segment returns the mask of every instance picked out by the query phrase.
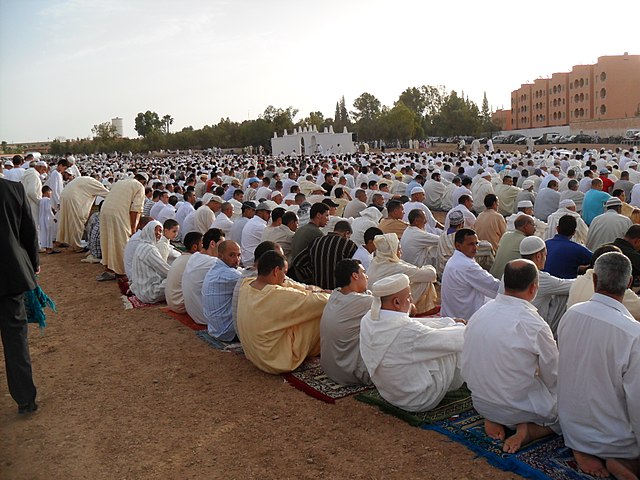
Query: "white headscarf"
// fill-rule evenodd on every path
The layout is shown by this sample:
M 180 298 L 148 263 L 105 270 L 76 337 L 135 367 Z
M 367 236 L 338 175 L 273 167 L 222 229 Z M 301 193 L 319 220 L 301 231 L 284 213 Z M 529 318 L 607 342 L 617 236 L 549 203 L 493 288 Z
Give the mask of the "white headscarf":
M 162 227 L 162 225 L 159 221 L 153 220 L 146 224 L 142 230 L 140 236 L 140 241 L 151 244 L 155 247 L 158 241 L 155 234 L 155 228 L 158 226 Z
M 400 273 L 376 281 L 371 288 L 371 291 L 374 297 L 371 309 L 371 318 L 378 321 L 381 307 L 381 298 L 392 295 L 410 287 L 410 280 L 407 275 Z
M 374 261 L 381 262 L 388 262 L 386 261 L 397 263 L 401 261 L 397 254 L 399 244 L 399 240 L 396 233 L 386 233 L 388 234 L 379 235 L 374 238 L 374 243 L 376 247 L 376 256 L 374 257 Z

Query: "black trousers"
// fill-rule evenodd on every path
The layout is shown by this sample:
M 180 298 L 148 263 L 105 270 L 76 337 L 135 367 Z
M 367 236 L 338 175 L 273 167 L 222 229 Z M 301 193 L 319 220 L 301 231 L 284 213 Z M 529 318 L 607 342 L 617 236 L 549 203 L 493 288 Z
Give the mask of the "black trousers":
M 33 382 L 30 356 L 28 342 L 28 327 L 24 299 L 24 293 L 16 296 L 0 297 L 0 331 L 3 345 L 8 386 L 11 395 L 18 405 L 24 405 L 36 400 L 36 388 Z

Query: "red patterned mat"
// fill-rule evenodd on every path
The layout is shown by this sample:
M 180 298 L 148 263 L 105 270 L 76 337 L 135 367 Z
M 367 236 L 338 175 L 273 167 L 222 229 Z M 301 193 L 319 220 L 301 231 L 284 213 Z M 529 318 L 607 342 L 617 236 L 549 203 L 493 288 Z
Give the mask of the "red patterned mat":
M 161 308 L 161 310 L 170 316 L 174 318 L 186 326 L 193 330 L 198 331 L 206 330 L 208 326 L 199 324 L 193 321 L 193 319 L 186 313 L 182 313 L 184 314 L 174 312 L 167 307 Z

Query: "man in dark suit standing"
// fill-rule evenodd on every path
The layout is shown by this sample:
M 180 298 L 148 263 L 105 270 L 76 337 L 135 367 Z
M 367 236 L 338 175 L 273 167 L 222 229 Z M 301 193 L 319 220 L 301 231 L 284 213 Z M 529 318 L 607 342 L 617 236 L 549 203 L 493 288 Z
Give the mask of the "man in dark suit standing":
M 12 398 L 19 404 L 18 412 L 22 414 L 37 410 L 36 397 L 36 388 L 33 382 L 28 342 L 28 327 L 24 299 L 24 293 L 36 287 L 36 275 L 39 271 L 38 246 L 36 229 L 22 183 L 0 179 L 0 245 L 0 263 L 3 267 L 3 275 L 0 275 L 0 330 L 4 351 L 8 388 Z

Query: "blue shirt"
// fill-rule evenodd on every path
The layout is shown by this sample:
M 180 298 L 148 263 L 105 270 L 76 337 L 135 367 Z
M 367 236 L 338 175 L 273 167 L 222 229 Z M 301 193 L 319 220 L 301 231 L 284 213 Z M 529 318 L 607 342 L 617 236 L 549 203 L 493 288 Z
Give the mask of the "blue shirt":
M 222 341 L 232 341 L 236 336 L 232 315 L 232 300 L 234 288 L 238 280 L 242 274 L 242 269 L 233 268 L 228 266 L 222 261 L 216 261 L 205 276 L 202 288 L 202 301 L 203 313 L 208 325 L 208 333 L 213 336 Z
M 603 213 L 604 213 L 604 204 L 611 196 L 605 192 L 592 189 L 590 189 L 585 194 L 583 201 L 582 217 L 586 224 L 589 225 L 595 217 Z
M 547 255 L 545 266 L 543 270 L 556 277 L 564 279 L 571 279 L 577 277 L 577 270 L 579 266 L 588 265 L 591 260 L 592 252 L 584 246 L 570 240 L 570 238 L 556 233 L 554 237 L 546 241 Z

